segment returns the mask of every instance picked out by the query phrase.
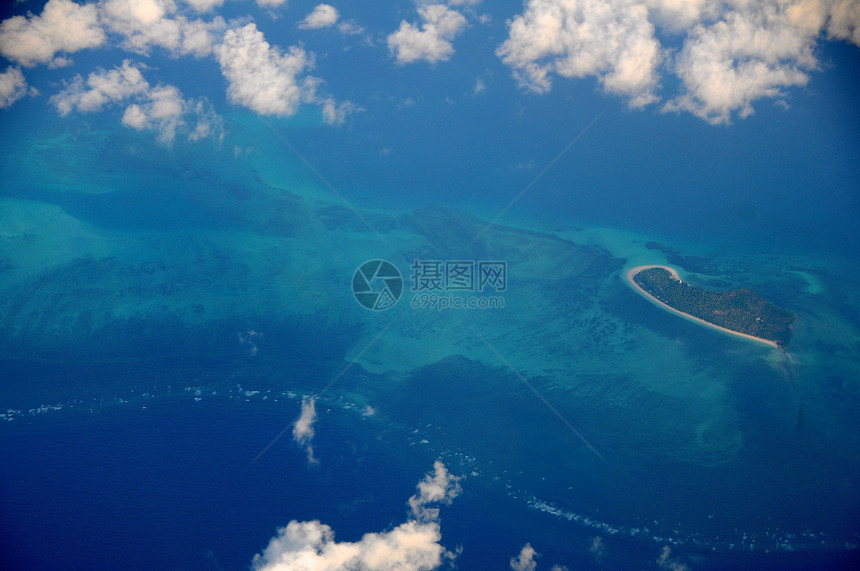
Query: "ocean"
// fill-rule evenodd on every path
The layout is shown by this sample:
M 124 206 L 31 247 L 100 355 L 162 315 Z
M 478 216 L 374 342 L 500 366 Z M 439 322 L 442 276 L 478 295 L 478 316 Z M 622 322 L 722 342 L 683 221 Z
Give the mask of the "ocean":
M 405 89 L 397 121 L 382 121 L 392 99 L 368 100 L 346 127 L 320 127 L 318 112 L 303 110 L 290 119 L 265 119 L 237 109 L 226 114 L 223 141 L 161 143 L 104 115 L 49 117 L 29 98 L 2 119 L 0 205 L 0 454 L 0 560 L 6 569 L 245 569 L 287 523 L 318 521 L 333 528 L 337 542 L 358 542 L 365 534 L 388 532 L 413 517 L 407 502 L 437 459 L 457 478 L 462 492 L 439 507 L 440 542 L 459 569 L 506 569 L 527 543 L 539 553 L 537 569 L 730 569 L 852 569 L 860 562 L 860 385 L 860 301 L 857 106 L 839 105 L 825 78 L 790 109 L 762 105 L 753 118 L 719 128 L 687 115 L 632 111 L 617 101 L 593 96 L 594 82 L 559 84 L 551 100 L 516 98 L 516 85 L 499 85 L 482 101 L 446 102 L 454 78 L 426 83 L 418 114 Z M 624 269 L 644 263 L 670 264 L 695 285 L 720 289 L 748 286 L 799 316 L 786 354 L 675 318 L 635 294 L 624 281 Z M 421 297 L 416 262 L 504 263 L 506 282 L 455 290 L 504 301 L 498 308 L 440 309 Z M 356 269 L 369 260 L 388 260 L 402 274 L 403 294 L 388 310 L 367 310 L 354 295 Z M 291 433 L 308 397 L 316 398 L 311 450 Z M 847 46 L 829 46 L 828 55 L 839 65 L 857 61 Z

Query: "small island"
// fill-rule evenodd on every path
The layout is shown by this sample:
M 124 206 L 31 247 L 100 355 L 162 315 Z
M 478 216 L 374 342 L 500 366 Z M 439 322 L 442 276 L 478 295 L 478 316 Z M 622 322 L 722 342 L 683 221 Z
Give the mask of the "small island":
M 627 279 L 639 292 L 662 307 L 704 325 L 783 349 L 787 347 L 791 334 L 791 327 L 796 319 L 796 315 L 771 303 L 751 289 L 743 288 L 719 292 L 710 291 L 684 283 L 674 269 L 664 266 L 638 266 L 627 271 Z

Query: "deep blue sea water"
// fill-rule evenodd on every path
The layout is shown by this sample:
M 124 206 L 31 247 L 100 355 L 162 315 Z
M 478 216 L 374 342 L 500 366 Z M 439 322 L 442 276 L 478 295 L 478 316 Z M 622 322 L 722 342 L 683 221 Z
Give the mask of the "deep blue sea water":
M 607 461 L 597 459 L 498 361 L 491 367 L 456 355 L 414 370 L 375 374 L 355 365 L 319 402 L 314 466 L 286 434 L 256 463 L 252 459 L 299 414 L 301 396 L 318 392 L 346 366 L 354 340 L 388 320 L 337 312 L 348 304 L 348 274 L 334 280 L 335 306 L 322 321 L 262 315 L 254 298 L 266 279 L 297 301 L 271 301 L 287 312 L 303 304 L 302 265 L 272 275 L 201 235 L 257 230 L 262 190 L 238 191 L 249 171 L 225 172 L 209 158 L 184 156 L 179 148 L 164 170 L 137 169 L 123 192 L 80 197 L 50 188 L 15 187 L 10 196 L 58 205 L 65 213 L 145 249 L 141 254 L 115 253 L 134 265 L 124 271 L 106 262 L 92 270 L 85 262 L 37 283 L 40 293 L 58 282 L 53 304 L 33 311 L 25 342 L 8 337 L 3 369 L 2 508 L 0 515 L 3 557 L 7 568 L 106 568 L 243 569 L 286 522 L 318 519 L 334 528 L 338 541 L 356 541 L 366 532 L 387 530 L 407 520 L 406 500 L 436 458 L 463 477 L 463 494 L 441 510 L 442 544 L 455 552 L 461 569 L 503 568 L 527 541 L 539 551 L 542 568 L 558 563 L 573 568 L 654 568 L 664 545 L 678 561 L 697 569 L 752 568 L 764 569 L 851 568 L 857 558 L 858 514 L 856 416 L 850 352 L 815 336 L 816 321 L 797 331 L 800 356 L 794 379 L 768 363 L 764 351 L 689 324 L 647 304 L 606 273 L 578 294 L 563 279 L 546 282 L 539 305 L 596 299 L 604 317 L 630 324 L 615 332 L 623 344 L 642 342 L 626 328 L 644 326 L 681 351 L 685 363 L 726 392 L 711 404 L 730 410 L 727 426 L 703 424 L 699 436 L 718 456 L 690 459 L 689 427 L 710 402 L 697 400 L 694 389 L 644 389 L 630 369 L 662 367 L 660 356 L 631 350 L 631 363 L 594 370 L 586 349 L 570 349 L 586 369 L 569 388 L 560 380 L 529 375 L 534 385 L 591 440 Z M 41 328 L 53 321 L 74 328 L 65 312 L 115 293 L 94 293 L 81 286 L 89 272 L 125 283 L 121 299 L 138 295 L 166 304 L 181 293 L 159 279 L 157 262 L 205 265 L 179 279 L 203 313 L 238 306 L 205 326 L 190 326 L 164 306 L 143 317 L 94 332 L 81 325 L 81 338 L 58 345 Z M 857 310 L 841 296 L 856 292 L 855 271 L 832 273 L 855 246 L 833 237 L 828 264 L 811 265 L 802 248 L 794 265 L 784 257 L 773 263 L 811 270 L 828 288 L 819 298 L 855 332 Z M 605 220 L 579 202 L 569 216 L 579 222 L 594 215 L 596 227 L 613 222 L 666 241 L 681 255 L 714 252 L 714 243 L 737 243 L 740 222 L 722 235 L 686 245 L 678 236 L 694 233 L 687 203 L 678 205 L 673 229 L 636 228 L 635 220 L 649 216 L 633 207 L 626 219 Z M 802 278 L 762 272 L 761 290 L 801 310 L 814 308 L 814 300 L 804 299 Z M 719 268 L 755 280 L 756 271 L 734 252 Z M 573 229 L 553 213 L 545 215 L 547 231 Z M 114 147 L 89 156 L 87 160 L 124 160 Z M 255 356 L 239 333 L 260 330 Z M 783 243 L 793 243 L 792 231 L 756 210 L 756 217 L 788 233 Z M 540 210 L 533 206 L 518 218 L 534 229 Z M 571 331 L 600 332 L 599 324 L 572 321 Z M 210 279 L 200 271 L 226 272 L 229 289 Z M 251 125 L 260 141 L 272 146 L 265 125 Z M 488 335 L 507 322 L 509 314 L 489 323 Z M 718 441 L 730 443 L 740 435 L 736 457 Z M 508 312 L 530 307 L 510 296 Z M 48 241 L 52 223 L 32 229 Z M 360 413 L 368 402 L 380 412 L 368 418 Z M 595 537 L 603 541 L 600 557 L 590 550 Z M 181 168 L 191 174 L 181 183 L 171 179 Z M 248 243 L 239 252 L 273 247 Z M 601 332 L 599 345 L 612 342 L 611 333 Z M 442 342 L 429 329 L 425 344 Z M 152 148 L 159 162 L 169 155 Z M 721 203 L 727 210 L 741 195 Z M 216 197 L 205 196 L 216 180 Z M 294 234 L 287 223 L 277 231 Z
M 165 144 L 120 125 L 115 110 L 60 118 L 37 97 L 24 98 L 0 118 L 0 455 L 0 567 L 11 569 L 244 569 L 287 522 L 321 520 L 344 542 L 392 529 L 410 518 L 406 502 L 436 459 L 461 478 L 462 493 L 440 511 L 441 541 L 461 569 L 503 569 L 527 542 L 539 552 L 538 569 L 656 569 L 663 548 L 688 569 L 853 569 L 860 565 L 860 308 L 859 304 L 860 122 L 857 48 L 827 43 L 819 55 L 828 67 L 784 107 L 762 100 L 752 117 L 718 128 L 689 115 L 633 110 L 601 92 L 594 79 L 556 83 L 551 98 L 522 93 L 501 64 L 477 59 L 457 68 L 396 67 L 357 42 L 315 63 L 328 89 L 363 106 L 340 128 L 322 126 L 318 109 L 304 107 L 293 118 L 265 119 L 227 104 L 218 67 L 208 60 L 197 78 L 226 123 L 224 140 Z M 623 269 L 639 263 L 670 263 L 696 283 L 713 288 L 750 287 L 799 315 L 787 355 L 688 323 L 649 304 L 624 285 Z M 412 259 L 504 259 L 511 272 L 504 311 L 415 312 L 404 301 L 381 315 L 360 308 L 349 290 L 354 269 L 371 258 L 389 258 L 407 278 Z M 289 433 L 265 448 L 298 418 L 307 395 L 318 395 L 313 464 Z M 155 53 L 164 82 L 181 82 L 186 68 L 173 59 Z M 412 13 L 401 6 L 369 15 L 364 25 L 392 25 Z M 60 82 L 74 71 L 27 69 L 31 81 Z M 496 228 L 469 247 L 468 242 L 508 205 Z M 259 24 L 269 38 L 283 27 L 274 18 Z M 486 94 L 472 98 L 476 75 L 487 83 Z M 484 49 L 471 35 L 457 49 Z M 85 51 L 77 63 L 102 65 Z M 488 27 L 491 35 L 505 31 L 500 19 Z M 226 16 L 243 13 L 227 2 Z
M 541 554 L 541 565 L 563 564 L 571 568 L 653 568 L 665 544 L 679 561 L 697 569 L 851 567 L 857 554 L 856 399 L 843 349 L 822 342 L 803 349 L 794 380 L 766 362 L 765 352 L 681 321 L 640 300 L 607 273 L 572 298 L 567 282 L 552 279 L 541 289 L 545 304 L 559 298 L 572 307 L 594 295 L 605 316 L 657 332 L 667 343 L 683 345 L 684 359 L 725 389 L 733 428 L 702 429 L 705 440 L 742 438 L 734 460 L 682 459 L 691 450 L 686 427 L 703 403 L 640 386 L 628 366 L 586 371 L 572 387 L 538 375 L 531 380 L 603 452 L 605 464 L 592 454 L 500 362 L 490 367 L 456 355 L 411 371 L 373 374 L 356 364 L 320 401 L 314 466 L 286 434 L 257 463 L 252 460 L 273 437 L 298 417 L 302 395 L 316 393 L 345 367 L 350 348 L 366 329 L 388 322 L 365 314 L 324 319 L 263 316 L 253 298 L 266 278 L 302 303 L 301 267 L 269 279 L 253 257 L 243 261 L 203 235 L 257 230 L 263 190 L 239 191 L 253 173 L 217 166 L 218 150 L 195 156 L 151 147 L 155 160 L 97 146 L 76 150 L 87 161 L 104 161 L 133 173 L 124 192 L 79 196 L 48 187 L 9 189 L 12 197 L 56 204 L 67 214 L 146 249 L 140 254 L 117 253 L 120 259 L 152 261 L 121 271 L 106 262 L 93 271 L 84 262 L 38 283 L 43 293 L 55 281 L 89 305 L 101 297 L 80 286 L 88 270 L 133 282 L 130 295 L 152 296 L 153 263 L 198 263 L 228 276 L 230 290 L 192 269 L 181 279 L 203 311 L 249 303 L 202 327 L 189 326 L 166 309 L 101 332 L 88 332 L 70 345 L 8 341 L 4 364 L 2 444 L 2 552 L 8 568 L 100 568 L 233 569 L 247 566 L 280 525 L 318 519 L 334 528 L 338 541 L 356 541 L 366 532 L 387 530 L 407 519 L 406 500 L 435 459 L 443 459 L 452 472 L 465 476 L 462 495 L 440 513 L 444 546 L 459 553 L 460 569 L 501 568 L 529 541 Z M 612 206 L 577 202 L 566 225 L 556 213 L 546 213 L 546 231 L 583 230 L 582 219 L 653 233 L 681 255 L 715 252 L 713 243 L 737 243 L 740 222 L 722 235 L 686 245 L 678 237 L 694 233 L 688 204 L 678 204 L 673 228 L 636 227 L 635 220 L 649 216 L 635 207 L 619 219 L 600 219 Z M 827 306 L 855 328 L 854 305 L 841 302 L 840 292 L 852 292 L 853 271 L 830 273 L 855 247 L 836 237 L 829 264 L 811 270 L 828 287 Z M 760 279 L 763 292 L 804 306 L 802 279 L 781 280 L 771 272 Z M 735 251 L 720 267 L 754 280 L 756 274 Z M 45 323 L 64 322 L 72 301 L 44 308 Z M 270 130 L 252 121 L 245 128 L 271 153 Z M 533 206 L 514 216 L 534 229 L 541 210 Z M 254 356 L 238 333 L 261 330 Z M 156 298 L 169 305 L 175 286 L 160 285 Z M 756 221 L 793 232 L 756 210 Z M 352 300 L 334 284 L 336 308 Z M 360 413 L 367 402 L 380 412 L 368 418 Z M 598 536 L 603 545 L 600 557 L 589 549 Z M 48 239 L 52 223 L 32 229 Z M 92 182 L 113 184 L 108 170 Z M 34 321 L 26 335 L 46 335 Z M 428 196 L 428 205 L 457 198 Z M 645 426 L 666 427 L 666 432 L 642 432 Z M 646 361 L 629 365 L 644 368 L 663 366 Z M 728 210 L 741 194 L 720 203 Z M 295 235 L 288 222 L 277 231 Z M 164 173 L 148 167 L 162 160 Z M 273 160 L 270 173 L 286 167 Z M 596 325 L 571 324 L 590 332 Z M 308 185 L 307 172 L 294 179 Z M 467 208 L 482 200 L 474 193 Z M 630 359 L 651 358 L 632 351 Z M 420 206 L 420 191 L 409 199 Z
M 263 444 L 299 413 L 296 394 L 248 393 L 249 384 L 180 385 L 198 371 L 186 370 L 175 378 L 152 379 L 153 366 L 137 367 L 112 367 L 126 381 L 144 381 L 108 399 L 97 397 L 75 399 L 53 410 L 25 414 L 3 428 L 15 438 L 4 438 L 2 533 L 5 568 L 49 569 L 62 560 L 64 568 L 104 568 L 227 569 L 244 567 L 284 519 L 322 519 L 336 530 L 338 541 L 356 541 L 369 530 L 383 530 L 405 519 L 405 499 L 434 457 L 444 458 L 452 470 L 466 475 L 463 495 L 441 513 L 444 544 L 450 547 L 462 546 L 459 568 L 503 568 L 510 556 L 499 545 L 539 545 L 543 561 L 563 562 L 570 568 L 650 567 L 660 552 L 651 534 L 662 534 L 694 568 L 851 568 L 853 555 L 834 548 L 831 537 L 854 522 L 852 514 L 837 516 L 838 506 L 820 505 L 821 514 L 798 492 L 789 499 L 776 497 L 763 516 L 743 515 L 745 529 L 732 529 L 731 521 L 748 501 L 758 503 L 750 512 L 764 509 L 757 497 L 766 486 L 780 486 L 777 475 L 694 469 L 682 464 L 665 466 L 666 476 L 649 470 L 640 473 L 618 505 L 594 492 L 625 470 L 624 459 L 607 450 L 608 467 L 583 454 L 561 474 L 510 473 L 520 464 L 517 446 L 529 446 L 506 433 L 523 431 L 522 439 L 533 443 L 542 437 L 529 419 L 507 429 L 467 419 L 440 426 L 412 425 L 362 417 L 356 404 L 340 399 L 320 405 L 320 430 L 314 442 L 320 465 L 308 467 L 303 451 L 283 439 L 256 462 L 252 462 Z M 450 433 L 481 428 L 504 431 L 507 453 L 486 449 L 478 459 L 463 453 L 488 439 L 485 434 L 470 440 Z M 547 504 L 531 494 L 552 493 L 559 483 L 542 483 L 564 477 L 571 485 L 570 501 L 585 513 L 574 514 Z M 667 493 L 665 478 L 671 478 L 676 500 L 645 522 L 635 505 L 652 510 L 656 494 Z M 685 490 L 683 479 L 724 485 L 715 498 L 700 497 L 695 489 Z M 692 526 L 671 521 L 686 520 L 704 506 L 715 512 Z M 588 550 L 594 537 L 603 536 L 605 555 L 598 561 Z M 424 376 L 417 381 L 449 392 L 444 378 Z M 768 458 L 755 450 L 756 461 L 770 466 L 787 459 Z M 774 547 L 777 542 L 802 547 L 799 554 Z M 225 368 L 206 370 L 209 379 L 233 372 Z M 424 409 L 443 401 L 424 393 Z M 86 384 L 87 378 L 65 378 L 66 383 Z M 729 482 L 744 482 L 733 490 Z

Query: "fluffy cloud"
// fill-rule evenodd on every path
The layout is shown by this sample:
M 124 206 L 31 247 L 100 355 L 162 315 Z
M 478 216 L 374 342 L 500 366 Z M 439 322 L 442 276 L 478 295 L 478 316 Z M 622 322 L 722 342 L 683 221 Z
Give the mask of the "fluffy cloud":
M 184 16 L 176 14 L 177 9 L 173 0 L 104 0 L 100 7 L 101 19 L 110 31 L 124 37 L 123 48 L 146 55 L 152 46 L 164 48 L 175 56 L 188 55 L 202 57 L 210 55 L 217 39 L 226 27 L 223 18 L 217 17 L 210 22 L 199 20 L 189 20 Z M 207 2 L 197 2 L 202 6 Z
M 522 549 L 518 556 L 510 559 L 510 568 L 514 571 L 535 571 L 537 564 L 534 558 L 539 555 L 528 542 Z
M 26 95 L 28 88 L 27 83 L 21 70 L 15 67 L 9 66 L 6 71 L 0 74 L 0 108 L 7 108 Z
M 743 118 L 753 113 L 752 101 L 764 97 L 782 97 L 786 88 L 805 85 L 809 78 L 807 72 L 818 68 L 814 52 L 815 42 L 824 20 L 823 12 L 810 11 L 800 3 L 788 5 L 780 2 L 750 4 L 752 9 L 731 10 L 720 20 L 709 25 L 698 24 L 689 34 L 683 48 L 676 58 L 675 71 L 683 83 L 684 93 L 667 104 L 666 109 L 688 111 L 713 123 L 727 123 L 735 111 Z
M 254 23 L 250 23 L 240 28 L 227 30 L 223 42 L 216 50 L 216 56 L 221 66 L 222 72 L 229 83 L 228 94 L 230 101 L 245 106 L 258 113 L 282 116 L 294 115 L 303 99 L 303 88 L 297 76 L 311 66 L 311 61 L 304 50 L 294 46 L 285 54 L 270 46 Z
M 434 522 L 422 524 L 415 521 L 406 522 L 387 532 L 366 534 L 357 542 L 336 542 L 330 527 L 317 521 L 303 522 L 292 521 L 285 528 L 281 528 L 262 553 L 254 557 L 252 567 L 260 571 L 285 571 L 298 569 L 313 570 L 336 569 L 399 570 L 430 570 L 442 565 L 445 550 L 439 543 L 441 536 L 438 523 Z
M 390 52 L 398 62 L 403 64 L 423 60 L 433 63 L 440 61 L 447 61 L 454 52 L 453 46 L 451 42 L 467 25 L 465 17 L 460 13 L 441 4 L 431 4 L 418 7 L 418 12 L 422 19 L 420 28 L 414 24 L 402 21 L 398 30 L 388 36 L 387 41 Z
M 309 14 L 299 23 L 299 27 L 303 29 L 319 29 L 335 25 L 338 21 L 339 15 L 338 11 L 333 6 L 326 4 L 320 4 L 315 7 L 313 11 Z
M 107 104 L 121 102 L 133 96 L 141 94 L 149 90 L 150 86 L 138 68 L 132 64 L 129 60 L 125 60 L 121 66 L 107 71 L 103 70 L 91 73 L 85 83 L 81 76 L 77 75 L 68 86 L 50 100 L 57 108 L 61 115 L 66 115 L 75 110 L 82 112 L 91 112 L 100 110 Z
M 423 521 L 433 520 L 437 518 L 439 512 L 438 508 L 429 508 L 428 505 L 440 503 L 449 504 L 460 493 L 461 489 L 458 482 L 459 478 L 450 475 L 441 461 L 435 461 L 434 466 L 434 471 L 417 485 L 418 493 L 409 498 L 408 503 L 414 516 Z
M 182 118 L 186 110 L 186 103 L 179 90 L 174 86 L 159 86 L 150 90 L 146 101 L 140 104 L 135 103 L 127 107 L 122 119 L 124 125 L 139 130 L 157 130 L 159 140 L 163 142 L 173 141 L 177 128 L 183 123 Z
M 127 103 L 122 119 L 123 125 L 138 130 L 155 130 L 160 142 L 168 144 L 173 141 L 179 129 L 187 126 L 187 117 L 194 115 L 196 125 L 188 136 L 189 140 L 199 140 L 206 137 L 218 139 L 224 134 L 221 119 L 208 105 L 201 101 L 194 102 L 184 99 L 178 88 L 168 85 L 151 86 L 143 76 L 139 68 L 126 59 L 122 65 L 111 70 L 100 70 L 89 74 L 86 81 L 78 74 L 62 91 L 51 98 L 51 102 L 63 116 L 73 112 L 96 112 L 110 105 Z
M 540 93 L 546 93 L 551 87 L 551 73 L 570 78 L 596 76 L 607 91 L 627 96 L 632 106 L 643 106 L 656 100 L 657 69 L 661 59 L 660 45 L 654 36 L 654 27 L 648 18 L 648 10 L 642 3 L 632 0 L 528 0 L 524 13 L 509 21 L 509 37 L 496 52 L 503 62 L 511 67 L 521 84 Z
M 699 0 L 527 0 L 524 12 L 509 21 L 509 36 L 496 51 L 522 85 L 539 93 L 550 91 L 553 75 L 571 78 L 596 76 L 607 92 L 624 95 L 635 108 L 657 101 L 660 73 L 667 70 L 679 77 L 682 89 L 665 104 L 664 110 L 690 112 L 712 123 L 727 123 L 736 114 L 744 118 L 753 112 L 752 102 L 763 97 L 783 97 L 789 88 L 806 85 L 810 72 L 819 69 L 814 50 L 821 36 L 860 43 L 860 3 L 855 0 L 730 0 L 718 3 Z M 676 52 L 662 48 L 655 34 L 655 27 L 682 38 L 682 47 Z
M 413 519 L 386 532 L 365 534 L 358 542 L 335 542 L 333 529 L 318 521 L 301 522 L 291 521 L 286 527 L 280 528 L 262 553 L 255 556 L 252 563 L 253 569 L 269 571 L 341 569 L 349 569 L 414 571 L 435 569 L 455 556 L 440 545 L 441 537 L 440 527 L 436 518 L 439 510 L 434 510 L 434 519 L 421 521 Z M 456 479 L 450 477 L 441 462 L 435 462 L 433 474 L 428 474 L 422 483 L 435 482 L 430 486 L 434 491 L 425 495 L 419 483 L 419 495 L 427 501 L 451 501 L 450 490 Z M 440 497 L 435 489 L 439 484 L 444 490 Z M 438 497 L 438 500 L 431 500 L 429 496 Z
M 314 58 L 299 47 L 293 46 L 285 53 L 270 45 L 253 22 L 242 27 L 228 30 L 221 45 L 216 48 L 215 53 L 223 74 L 228 81 L 228 97 L 231 102 L 244 106 L 258 113 L 279 116 L 289 116 L 295 114 L 302 103 L 316 104 L 322 107 L 323 119 L 330 124 L 341 124 L 345 117 L 356 109 L 350 102 L 337 103 L 332 97 L 320 93 L 321 79 L 311 76 L 298 77 L 312 66 Z
M 644 0 L 652 15 L 652 21 L 657 25 L 665 28 L 673 32 L 680 32 L 705 19 L 714 17 L 720 9 L 720 3 L 707 0 Z
M 25 66 L 50 62 L 58 52 L 72 53 L 81 50 L 99 46 L 107 39 L 98 21 L 98 13 L 95 5 L 81 6 L 69 0 L 49 0 L 45 5 L 41 15 L 15 16 L 0 23 L 0 54 Z
M 856 45 L 860 46 L 860 4 L 854 0 L 836 0 L 832 2 L 828 2 L 829 6 L 827 8 L 828 17 L 827 32 L 830 37 L 838 39 L 848 40 L 852 42 Z M 816 7 L 823 3 L 823 0 L 808 0 L 805 2 L 801 2 L 800 5 L 812 5 Z M 821 12 L 820 7 L 817 11 Z

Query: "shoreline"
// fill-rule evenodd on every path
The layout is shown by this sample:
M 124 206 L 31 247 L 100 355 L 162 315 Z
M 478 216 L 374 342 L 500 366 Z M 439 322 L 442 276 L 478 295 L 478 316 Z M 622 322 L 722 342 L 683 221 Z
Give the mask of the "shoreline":
M 696 323 L 707 326 L 732 335 L 744 338 L 768 345 L 774 348 L 782 349 L 776 342 L 770 340 L 739 332 L 714 324 L 676 309 L 661 301 L 650 294 L 637 284 L 633 279 L 635 275 L 644 270 L 654 268 L 661 268 L 669 271 L 673 278 L 683 283 L 679 275 L 675 269 L 668 266 L 654 264 L 634 267 L 626 271 L 626 278 L 628 282 L 633 288 L 647 299 L 662 308 Z

